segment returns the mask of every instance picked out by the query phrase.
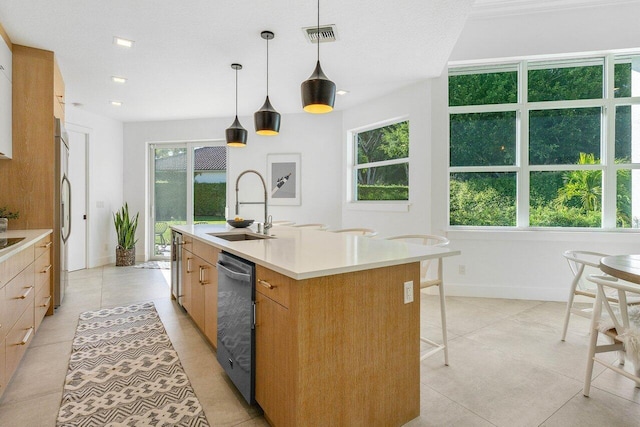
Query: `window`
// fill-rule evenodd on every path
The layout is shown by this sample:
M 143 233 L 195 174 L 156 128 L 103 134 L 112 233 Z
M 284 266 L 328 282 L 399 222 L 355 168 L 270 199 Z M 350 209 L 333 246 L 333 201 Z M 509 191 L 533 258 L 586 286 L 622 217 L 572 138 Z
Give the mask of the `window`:
M 546 61 L 521 61 L 516 63 L 476 67 L 449 68 L 449 130 L 450 134 L 449 193 L 449 224 L 454 226 L 561 227 L 602 228 L 640 228 L 640 56 L 623 56 L 608 55 L 601 57 Z
M 403 121 L 352 133 L 353 139 L 353 176 L 352 201 L 408 201 L 409 192 L 409 121 Z

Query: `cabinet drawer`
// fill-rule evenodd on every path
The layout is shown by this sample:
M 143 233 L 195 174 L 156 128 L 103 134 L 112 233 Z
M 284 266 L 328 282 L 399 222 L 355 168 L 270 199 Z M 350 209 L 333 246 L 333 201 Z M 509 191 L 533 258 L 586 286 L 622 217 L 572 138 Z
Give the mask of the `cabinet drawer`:
M 6 338 L 6 370 L 5 375 L 7 383 L 16 369 L 23 355 L 34 336 L 34 309 L 26 309 L 14 326 L 9 332 Z
M 52 247 L 52 239 L 51 241 L 52 234 L 49 234 L 37 242 L 35 244 L 35 253 L 34 255 L 36 259 L 45 253 L 50 251 Z
M 289 307 L 289 299 L 290 289 L 293 285 L 294 280 L 288 277 L 258 265 L 256 265 L 256 292 L 258 292 L 277 302 L 287 308 Z
M 49 308 L 51 302 L 51 298 L 50 293 L 48 288 L 40 291 L 36 293 L 35 300 L 35 307 L 34 314 L 35 318 L 34 320 L 35 326 L 35 330 L 37 331 L 41 323 Z
M 40 289 L 45 282 L 49 283 L 49 280 L 51 276 L 51 272 L 52 266 L 50 252 L 48 249 L 38 257 L 36 259 L 34 263 L 35 273 L 35 280 L 36 288 Z M 38 250 L 38 246 L 36 244 L 36 254 Z
M 35 294 L 34 277 L 34 270 L 33 263 L 10 282 L 5 288 L 5 302 L 4 306 L 5 310 L 5 320 L 8 327 L 12 327 L 16 322 L 20 316 L 28 307 L 33 308 Z
M 17 253 L 5 261 L 5 276 L 7 281 L 9 281 L 26 268 L 30 264 L 34 262 L 34 245 L 31 245 Z
M 198 240 L 193 240 L 193 253 L 207 262 L 214 265 L 218 262 L 217 261 L 218 255 L 220 251 L 219 249 L 209 244 L 202 242 Z

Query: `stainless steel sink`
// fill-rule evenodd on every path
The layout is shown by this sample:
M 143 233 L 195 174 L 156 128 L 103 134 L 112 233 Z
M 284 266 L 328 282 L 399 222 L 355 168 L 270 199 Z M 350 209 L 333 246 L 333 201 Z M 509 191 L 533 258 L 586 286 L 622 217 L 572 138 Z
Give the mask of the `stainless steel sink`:
M 274 237 L 272 236 L 249 233 L 206 233 L 212 236 L 229 241 L 238 241 L 255 240 L 270 239 Z

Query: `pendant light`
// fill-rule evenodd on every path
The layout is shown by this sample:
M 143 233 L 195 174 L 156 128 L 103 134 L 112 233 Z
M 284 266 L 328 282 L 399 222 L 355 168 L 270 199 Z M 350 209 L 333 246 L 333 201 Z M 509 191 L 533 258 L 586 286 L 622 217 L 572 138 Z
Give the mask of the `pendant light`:
M 234 63 L 230 67 L 236 71 L 235 86 L 235 119 L 230 127 L 226 129 L 226 142 L 228 146 L 237 147 L 245 147 L 246 145 L 248 132 L 240 123 L 238 119 L 238 70 L 242 69 L 242 65 Z
M 322 70 L 319 59 L 320 41 L 320 34 L 319 27 L 320 17 L 319 6 L 320 2 L 318 0 L 317 37 L 316 36 L 317 50 L 317 62 L 316 67 L 308 80 L 304 81 L 301 85 L 301 92 L 303 108 L 306 112 L 317 114 L 332 112 L 335 100 L 336 86 L 331 80 L 329 80 Z
M 279 132 L 281 115 L 272 106 L 269 99 L 269 59 L 268 42 L 274 38 L 274 33 L 270 31 L 263 31 L 260 36 L 267 41 L 267 77 L 266 82 L 267 94 L 266 99 L 262 107 L 258 111 L 254 113 L 254 121 L 256 133 L 260 135 L 277 135 Z

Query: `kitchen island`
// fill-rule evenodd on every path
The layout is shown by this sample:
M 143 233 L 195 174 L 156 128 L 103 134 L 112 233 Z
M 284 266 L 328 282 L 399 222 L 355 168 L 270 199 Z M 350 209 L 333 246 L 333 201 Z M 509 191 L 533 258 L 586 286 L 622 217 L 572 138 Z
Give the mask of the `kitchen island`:
M 419 337 L 420 327 L 419 285 L 421 260 L 457 255 L 458 251 L 442 248 L 433 248 L 394 241 L 281 226 L 272 228 L 268 239 L 259 239 L 252 231 L 211 225 L 172 226 L 184 236 L 184 306 L 204 332 L 216 329 L 205 320 L 214 317 L 212 300 L 218 290 L 213 270 L 218 250 L 231 253 L 256 264 L 256 298 L 255 397 L 270 424 L 277 426 L 349 425 L 384 426 L 401 425 L 420 415 Z M 228 241 L 224 234 L 245 233 L 256 240 Z M 409 283 L 415 301 L 406 303 L 405 283 Z M 215 346 L 214 334 L 204 333 Z M 194 259 L 200 264 L 195 275 Z

